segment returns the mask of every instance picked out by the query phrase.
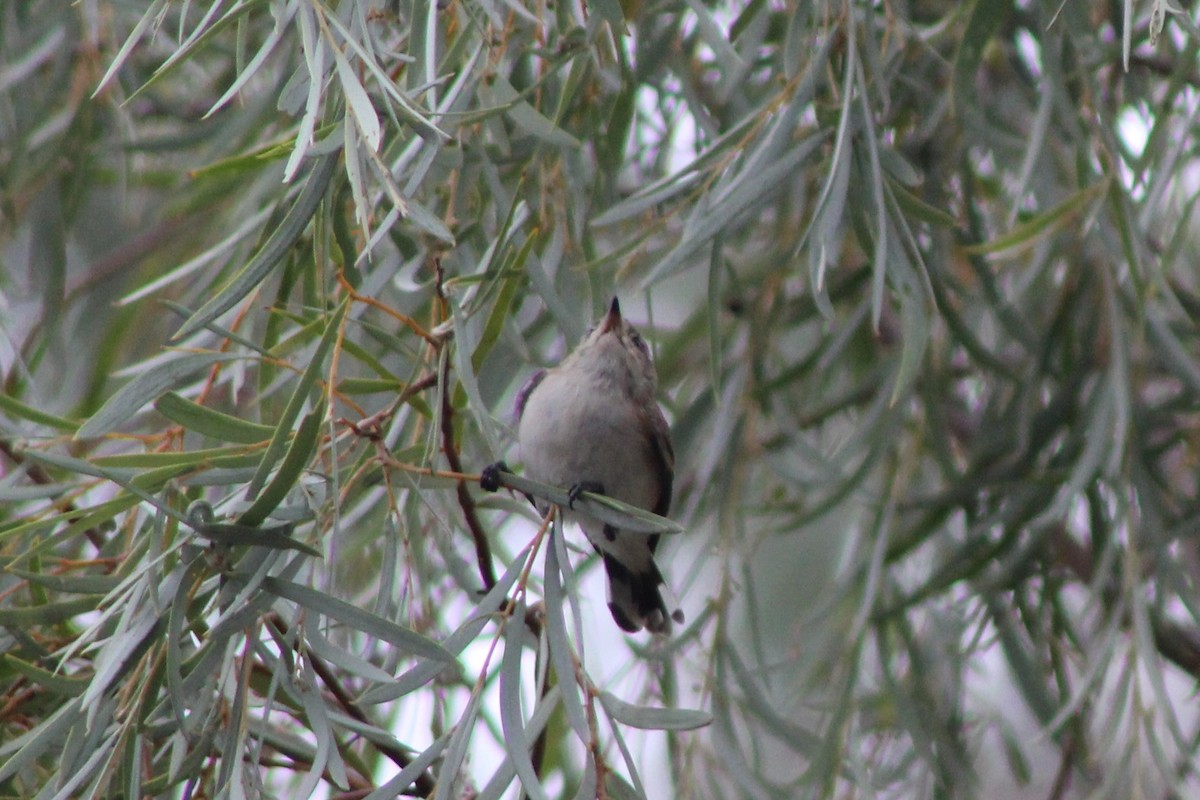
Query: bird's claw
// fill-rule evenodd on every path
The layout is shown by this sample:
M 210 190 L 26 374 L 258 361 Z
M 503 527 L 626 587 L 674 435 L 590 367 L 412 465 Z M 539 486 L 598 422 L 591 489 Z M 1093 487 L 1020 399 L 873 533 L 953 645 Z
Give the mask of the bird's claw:
M 581 481 L 571 486 L 567 493 L 568 499 L 568 508 L 573 509 L 576 501 L 581 497 L 584 492 L 589 492 L 597 494 L 604 494 L 604 488 L 601 483 L 593 481 Z
M 492 464 L 488 465 L 482 470 L 480 478 L 480 485 L 483 490 L 490 492 L 496 492 L 502 485 L 502 481 L 501 474 L 510 471 L 507 465 L 504 461 L 499 461 Z

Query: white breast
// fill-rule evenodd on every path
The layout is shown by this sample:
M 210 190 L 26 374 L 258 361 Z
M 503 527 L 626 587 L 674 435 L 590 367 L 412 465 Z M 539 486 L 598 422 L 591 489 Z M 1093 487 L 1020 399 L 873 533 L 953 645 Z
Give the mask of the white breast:
M 611 386 L 601 385 L 576 371 L 569 375 L 551 370 L 527 400 L 518 430 L 518 437 L 526 472 L 533 479 L 567 488 L 584 481 L 602 484 L 607 495 L 648 510 L 657 499 L 656 476 L 650 463 L 650 444 L 646 438 L 647 434 L 632 404 Z

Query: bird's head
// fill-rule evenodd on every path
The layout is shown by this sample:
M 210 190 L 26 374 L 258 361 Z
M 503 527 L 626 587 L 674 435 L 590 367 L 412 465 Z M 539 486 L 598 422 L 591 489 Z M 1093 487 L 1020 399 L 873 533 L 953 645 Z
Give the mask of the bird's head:
M 592 328 L 573 354 L 571 360 L 580 366 L 612 377 L 627 386 L 635 393 L 653 395 L 657 382 L 657 376 L 647 343 L 633 326 L 622 317 L 618 299 L 614 297 L 607 312 Z

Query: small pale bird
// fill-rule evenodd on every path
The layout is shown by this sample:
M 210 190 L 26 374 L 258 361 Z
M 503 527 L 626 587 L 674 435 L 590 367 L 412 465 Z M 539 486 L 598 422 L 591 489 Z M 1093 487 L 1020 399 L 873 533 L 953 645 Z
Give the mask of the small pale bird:
M 535 480 L 571 489 L 573 496 L 586 489 L 665 516 L 671 503 L 674 460 L 668 425 L 656 400 L 657 374 L 644 339 L 622 317 L 616 297 L 607 312 L 572 353 L 557 367 L 535 374 L 517 397 L 518 439 L 527 475 Z M 624 532 L 581 512 L 569 512 L 602 558 L 608 579 L 608 606 L 618 626 L 629 633 L 645 628 L 655 634 L 670 634 L 672 620 L 683 623 L 682 611 L 669 612 L 659 587 L 665 582 L 653 558 L 660 535 Z

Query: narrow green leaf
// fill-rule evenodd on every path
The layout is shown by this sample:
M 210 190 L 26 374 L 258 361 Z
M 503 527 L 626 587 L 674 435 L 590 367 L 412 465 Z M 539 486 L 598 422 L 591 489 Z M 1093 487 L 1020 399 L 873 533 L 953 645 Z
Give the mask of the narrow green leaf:
M 22 86 L 40 70 L 63 52 L 63 46 L 69 35 L 67 26 L 69 21 L 60 18 L 57 25 L 49 28 L 39 35 L 37 42 L 32 42 L 20 52 L 6 53 L 6 63 L 0 66 L 0 93 L 7 93 L 15 87 Z
M 343 623 L 358 631 L 390 643 L 404 652 L 423 658 L 445 663 L 452 662 L 454 658 L 446 649 L 424 636 L 356 606 L 300 584 L 267 576 L 262 584 L 264 590 Z
M 53 453 L 24 449 L 23 454 L 30 460 L 79 475 L 88 475 L 110 481 L 122 487 L 137 499 L 119 498 L 98 506 L 89 513 L 75 519 L 69 529 L 71 533 L 109 521 L 118 512 L 135 504 L 139 500 L 180 521 L 184 521 L 183 515 L 176 509 L 160 500 L 139 484 L 145 482 L 144 476 L 135 475 L 128 470 L 104 468 L 79 459 Z M 168 474 L 178 473 L 182 468 L 172 466 Z M 150 476 L 156 478 L 163 476 Z
M 499 340 L 503 328 L 512 313 L 512 303 L 522 283 L 513 276 L 499 278 L 500 291 L 481 333 L 479 342 L 471 357 L 471 364 L 477 372 L 486 358 Z M 521 250 L 526 254 L 533 241 L 532 236 Z
M 599 696 L 605 708 L 614 719 L 632 727 L 653 730 L 675 730 L 679 731 L 692 730 L 707 726 L 712 723 L 712 713 L 688 709 L 670 709 L 631 705 L 621 700 L 607 691 L 602 691 Z
M 225 91 L 210 107 L 201 119 L 208 119 L 214 115 L 235 97 L 258 71 L 285 35 L 290 27 L 291 21 L 299 4 L 289 4 L 276 10 L 275 23 L 252 58 L 239 68 L 232 83 Z
M 1003 606 L 996 597 L 988 597 L 989 612 L 998 632 L 998 640 L 1021 695 L 1038 721 L 1044 724 L 1053 718 L 1058 701 L 1051 693 L 1044 680 L 1042 670 L 1038 668 L 1036 656 L 1026 642 L 1023 628 L 1015 618 L 1012 610 Z
M 172 716 L 182 729 L 187 730 L 186 716 L 188 707 L 187 696 L 183 686 L 183 674 L 185 631 L 189 622 L 188 616 L 190 595 L 204 567 L 201 557 L 194 557 L 186 566 L 178 567 L 183 573 L 171 594 L 167 615 L 166 635 L 164 641 L 166 691 Z
M 748 114 L 713 142 L 701 155 L 675 172 L 661 178 L 635 192 L 631 195 L 603 212 L 590 222 L 594 226 L 606 226 L 639 214 L 665 203 L 682 193 L 694 189 L 706 172 L 721 161 L 728 158 L 731 150 L 735 148 L 745 139 L 747 132 L 758 123 L 758 114 Z
M 339 752 L 325 703 L 310 681 L 297 682 L 296 689 L 302 702 L 306 727 L 316 744 L 315 756 L 310 763 L 307 774 L 296 790 L 296 797 L 312 797 L 324 773 L 328 770 L 331 783 L 340 789 L 349 788 L 344 762 Z
M 584 773 L 581 779 L 573 800 L 592 800 L 601 796 L 598 791 L 598 776 L 594 758 L 588 758 L 584 766 Z
M 685 531 L 683 526 L 673 521 L 607 496 L 584 491 L 573 503 L 566 490 L 510 473 L 501 473 L 502 485 L 517 491 L 532 495 L 558 505 L 564 509 L 572 508 L 586 513 L 606 523 L 614 525 L 627 532 L 650 534 L 661 533 L 680 533 Z
M 346 44 L 354 51 L 368 71 L 375 77 L 376 86 L 395 102 L 392 107 L 400 119 L 408 123 L 423 139 L 436 143 L 452 138 L 448 133 L 432 122 L 427 112 L 405 94 L 395 77 L 387 72 L 359 41 L 359 37 L 347 30 L 337 14 L 325 14 L 324 19 L 341 34 Z M 485 52 L 485 47 L 473 48 L 472 62 Z M 474 72 L 468 66 L 461 75 L 464 81 Z M 429 13 L 437 20 L 435 9 L 431 8 Z
M 508 106 L 506 113 L 516 125 L 526 132 L 550 144 L 563 147 L 577 148 L 581 146 L 580 142 L 538 111 L 524 99 L 504 77 L 496 73 L 492 78 L 491 88 L 497 104 Z
M 72 725 L 77 724 L 81 713 L 81 701 L 76 697 L 61 705 L 44 720 L 29 731 L 0 744 L 0 784 L 5 784 L 12 776 L 33 767 L 40 756 L 52 747 L 59 750 Z
M 96 609 L 101 597 L 94 595 L 34 606 L 0 608 L 0 626 L 11 626 L 27 629 L 46 626 L 52 626 L 71 619 L 79 615 Z
M 633 757 L 626 740 L 624 733 L 618 725 L 612 725 L 612 736 L 617 744 L 631 779 L 632 783 L 628 782 L 618 773 L 610 770 L 605 777 L 605 787 L 609 796 L 614 800 L 648 800 L 646 793 L 637 768 L 637 762 Z M 601 705 L 609 716 L 611 725 L 613 719 L 602 699 Z
M 51 590 L 71 594 L 105 595 L 122 581 L 122 576 L 114 574 L 56 575 L 43 572 L 28 571 L 9 567 L 5 571 L 10 574 Z
M 189 430 L 218 440 L 244 444 L 255 444 L 269 440 L 274 432 L 273 427 L 247 421 L 206 407 L 189 400 L 174 392 L 168 392 L 156 401 L 155 408 L 165 417 Z
M 958 225 L 954 217 L 949 213 L 928 204 L 919 198 L 898 181 L 888 176 L 888 186 L 899 207 L 917 219 L 933 226 L 953 231 Z
M 218 353 L 185 353 L 150 367 L 139 374 L 109 398 L 77 431 L 74 438 L 79 440 L 101 436 L 112 431 L 167 391 L 173 389 L 196 374 L 218 362 L 232 360 L 238 356 Z
M 76 697 L 82 694 L 90 680 L 90 676 L 71 677 L 60 673 L 45 670 L 33 664 L 24 661 L 10 654 L 0 655 L 0 663 L 25 677 L 28 681 L 42 687 L 55 694 L 68 697 Z
M 142 84 L 125 100 L 127 104 L 162 79 L 173 72 L 174 68 L 186 62 L 190 56 L 216 38 L 218 34 L 226 28 L 241 23 L 243 16 L 251 15 L 260 6 L 265 5 L 269 0 L 247 0 L 233 6 L 214 22 L 212 17 L 220 11 L 223 4 L 219 2 L 210 3 L 203 16 L 183 43 L 168 56 L 149 79 Z
M 379 684 L 392 682 L 394 676 L 362 657 L 332 643 L 322 632 L 315 615 L 305 618 L 305 640 L 315 653 L 327 662 L 336 665 L 348 673 Z
M 66 431 L 74 431 L 79 427 L 79 422 L 56 416 L 27 405 L 4 392 L 0 392 L 0 411 L 6 412 L 13 417 L 49 427 L 54 429 Z
M 719 235 L 714 239 L 708 272 L 706 317 L 709 351 L 709 378 L 713 393 L 714 400 L 719 400 L 723 372 L 720 323 L 721 301 L 720 279 L 722 266 L 721 254 L 723 241 L 723 236 Z
M 500 713 L 506 754 L 514 767 L 526 794 L 533 800 L 549 800 L 533 765 L 530 754 L 530 744 L 521 707 L 521 664 L 522 640 L 525 633 L 523 622 L 525 618 L 525 597 L 521 595 L 505 626 L 504 637 L 504 652 L 499 673 L 500 695 Z
M 20 486 L 6 485 L 0 486 L 0 503 L 14 503 L 55 498 L 75 489 L 75 485 L 60 483 L 49 483 L 47 484 L 21 485 Z
M 1173 375 L 1188 387 L 1191 392 L 1200 394 L 1200 369 L 1192 353 L 1157 310 L 1152 310 L 1147 316 L 1146 322 L 1149 341 L 1153 346 L 1156 354 L 1171 370 Z
M 526 740 L 534 740 L 543 732 L 552 715 L 557 709 L 561 701 L 561 687 L 556 683 L 539 701 L 525 728 Z M 475 800 L 499 800 L 510 785 L 517 774 L 511 758 L 506 757 L 483 787 L 478 792 Z M 586 796 L 587 800 L 594 800 L 595 796 L 594 790 Z
M 434 236 L 453 247 L 456 241 L 454 234 L 445 224 L 442 220 L 411 196 L 405 199 L 405 217 L 421 230 Z
M 1008 255 L 1030 246 L 1055 229 L 1063 225 L 1071 218 L 1107 192 L 1109 188 L 1109 181 L 1105 180 L 1092 186 L 1082 189 L 1049 210 L 1018 225 L 1007 233 L 989 242 L 964 247 L 963 252 L 973 255 Z
M 959 48 L 955 58 L 953 72 L 953 101 L 957 109 L 973 107 L 976 102 L 975 78 L 987 45 L 995 34 L 1003 25 L 1012 12 L 1012 0 L 975 0 L 968 11 L 969 15 L 966 28 L 959 43 Z
M 361 135 L 364 143 L 373 151 L 378 151 L 382 135 L 379 120 L 369 96 L 337 43 L 331 41 L 329 44 L 334 58 L 338 79 L 355 124 Z
M 265 488 L 258 494 L 250 508 L 241 514 L 238 520 L 239 525 L 253 527 L 260 525 L 267 517 L 287 496 L 307 468 L 321 436 L 325 413 L 325 404 L 322 402 L 302 420 L 277 472 Z
M 261 456 L 254 452 L 248 453 L 244 447 L 224 447 L 199 450 L 131 453 L 96 457 L 90 462 L 99 467 L 114 469 L 132 469 L 141 468 L 158 469 L 174 467 L 195 467 L 209 463 L 240 464 L 255 465 Z
M 266 528 L 257 527 L 243 524 L 233 524 L 213 523 L 209 524 L 194 525 L 195 532 L 203 538 L 225 546 L 265 547 L 269 549 L 298 551 L 317 558 L 323 557 L 323 553 L 318 549 L 291 537 L 294 527 L 292 523 Z
M 82 697 L 83 707 L 88 710 L 89 726 L 95 721 L 95 715 L 101 699 L 122 676 L 130 665 L 159 634 L 161 620 L 155 610 L 148 607 L 135 608 L 131 606 L 122 614 L 120 622 L 114 634 L 104 641 L 96 654 L 94 664 L 95 672 Z
M 603 20 L 611 25 L 614 33 L 619 34 L 625 30 L 625 22 L 622 10 L 618 0 L 587 0 L 587 5 L 600 16 Z
M 588 742 L 590 737 L 587 719 L 584 709 L 574 671 L 574 651 L 567 630 L 565 611 L 567 603 L 567 594 L 564 589 L 562 577 L 563 568 L 560 559 L 556 540 L 561 538 L 561 528 L 556 524 L 545 558 L 545 592 L 546 628 L 550 662 L 556 674 L 557 685 L 562 689 L 563 707 L 568 723 L 580 742 Z
M 479 634 L 490 623 L 502 603 L 506 602 L 509 592 L 522 572 L 530 547 L 528 546 L 514 556 L 505 573 L 479 603 L 465 622 L 440 644 L 455 659 Z M 363 702 L 371 704 L 386 702 L 403 696 L 425 685 L 447 669 L 445 665 L 438 662 L 422 661 L 388 685 L 373 687 L 363 694 Z
M 433 800 L 450 800 L 455 797 L 454 790 L 458 783 L 455 779 L 462 769 L 468 747 L 472 739 L 472 733 L 479 728 L 479 713 L 481 692 L 477 690 L 471 693 L 469 702 L 457 722 L 451 735 L 439 773 L 439 778 Z
M 425 750 L 417 756 L 394 777 L 366 796 L 363 800 L 391 800 L 407 794 L 405 790 L 414 785 L 418 779 L 442 754 L 450 740 L 452 734 L 446 734 L 435 741 Z
M 231 279 L 218 293 L 191 316 L 175 334 L 173 339 L 178 342 L 198 331 L 241 301 L 280 263 L 307 227 L 320 202 L 325 196 L 337 166 L 337 152 L 318 157 L 302 190 L 285 217 L 261 248 L 240 272 Z
M 924 297 L 916 292 L 915 287 L 906 284 L 899 290 L 901 327 L 901 355 L 889 404 L 894 406 L 898 400 L 908 392 L 920 372 L 931 331 L 931 321 Z
M 349 299 L 344 299 L 327 323 L 322 338 L 295 387 L 275 429 L 274 434 L 256 473 L 247 488 L 247 497 L 257 497 L 276 462 L 283 454 L 288 445 L 292 427 L 308 400 L 309 393 L 324 368 L 325 359 L 338 335 L 341 325 L 349 306 Z
M 723 26 L 707 5 L 697 0 L 685 0 L 695 17 L 697 24 L 697 32 L 702 40 L 712 49 L 715 62 L 722 73 L 745 74 L 747 67 L 745 61 L 735 48 L 724 30 Z
M 127 60 L 137 45 L 152 25 L 157 25 L 161 20 L 161 11 L 166 4 L 166 0 L 154 0 L 146 10 L 125 40 L 97 85 L 91 96 L 94 99 L 104 90 Z
M 794 145 L 779 159 L 760 170 L 740 173 L 724 190 L 721 200 L 689 220 L 684 234 L 678 244 L 652 268 L 641 285 L 647 287 L 681 271 L 698 250 L 710 242 L 717 233 L 727 230 L 739 221 L 740 215 L 765 201 L 768 195 L 780 188 L 781 182 L 794 179 L 795 172 L 803 161 L 807 159 L 825 137 L 816 135 Z

